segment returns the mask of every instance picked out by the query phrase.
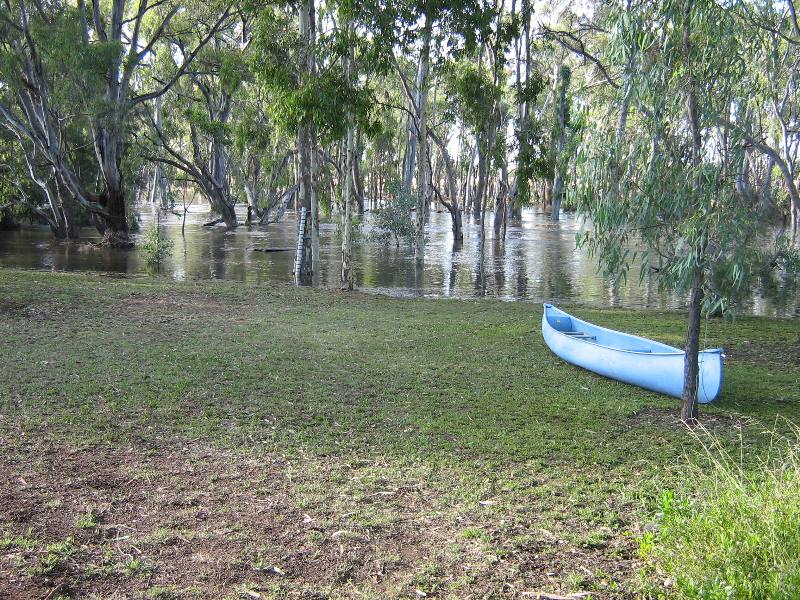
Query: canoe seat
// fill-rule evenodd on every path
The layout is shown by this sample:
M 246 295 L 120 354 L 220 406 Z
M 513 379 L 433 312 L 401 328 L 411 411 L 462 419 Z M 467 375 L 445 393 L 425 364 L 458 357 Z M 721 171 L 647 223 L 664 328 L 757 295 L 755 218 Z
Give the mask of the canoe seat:
M 596 342 L 596 336 L 590 335 L 588 335 L 584 333 L 583 333 L 579 335 L 576 335 L 570 336 L 574 339 L 579 339 L 588 341 L 589 340 L 595 340 Z
M 568 316 L 557 316 L 548 314 L 547 319 L 549 324 L 557 331 L 564 332 L 569 332 L 572 328 L 572 319 Z
M 572 331 L 565 331 L 561 333 L 564 333 L 565 335 L 572 336 L 582 336 L 586 334 L 584 332 Z

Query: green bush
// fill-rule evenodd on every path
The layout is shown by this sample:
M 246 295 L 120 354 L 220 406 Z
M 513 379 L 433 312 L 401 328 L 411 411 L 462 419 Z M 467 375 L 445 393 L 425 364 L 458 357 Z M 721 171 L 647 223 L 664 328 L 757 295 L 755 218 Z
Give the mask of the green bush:
M 384 206 L 374 211 L 374 229 L 370 236 L 371 240 L 383 243 L 394 241 L 395 245 L 399 246 L 401 238 L 409 244 L 413 242 L 414 230 L 412 211 L 416 206 L 416 198 L 401 186 L 399 182 L 393 182 L 388 185 L 389 198 Z
M 140 249 L 144 256 L 147 264 L 152 267 L 156 267 L 173 253 L 174 241 L 164 237 L 160 234 L 159 229 L 156 225 L 151 225 L 145 233 L 142 241 L 140 245 Z
M 659 525 L 655 533 L 647 533 L 640 541 L 640 550 L 660 576 L 671 580 L 680 597 L 712 600 L 723 599 L 800 599 L 800 434 L 788 439 L 775 433 L 768 458 L 754 467 L 745 467 L 740 460 L 732 457 L 712 435 L 704 433 L 700 436 L 709 460 L 704 464 L 691 466 L 688 484 L 696 490 L 692 497 L 679 497 L 670 492 L 662 493 Z

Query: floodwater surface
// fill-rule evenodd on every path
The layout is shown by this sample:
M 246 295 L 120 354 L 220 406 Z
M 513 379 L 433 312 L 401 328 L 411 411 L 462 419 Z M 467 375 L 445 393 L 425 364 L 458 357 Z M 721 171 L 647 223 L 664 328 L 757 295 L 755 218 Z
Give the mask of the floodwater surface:
M 617 286 L 597 272 L 595 260 L 583 248 L 576 248 L 575 236 L 585 226 L 577 215 L 566 213 L 558 224 L 551 224 L 548 215 L 536 209 L 525 209 L 520 220 L 508 226 L 506 240 L 494 240 L 490 225 L 482 251 L 478 233 L 478 225 L 465 219 L 463 245 L 454 248 L 448 213 L 432 212 L 428 223 L 424 264 L 418 266 L 408 245 L 383 244 L 370 239 L 371 218 L 367 212 L 355 237 L 353 265 L 356 286 L 362 291 L 404 296 L 449 297 L 468 298 L 491 297 L 509 300 L 655 309 L 672 309 L 684 307 L 684 299 L 658 290 L 657 280 L 652 273 L 639 282 L 638 269 L 632 270 L 630 281 Z M 279 223 L 227 231 L 221 227 L 202 227 L 212 216 L 197 207 L 189 213 L 182 236 L 181 219 L 173 215 L 159 217 L 161 233 L 174 241 L 173 254 L 160 267 L 161 274 L 177 279 L 225 279 L 264 285 L 273 282 L 292 282 L 297 230 L 297 214 L 289 210 Z M 0 266 L 50 270 L 76 270 L 122 273 L 150 273 L 141 252 L 94 247 L 99 235 L 93 228 L 81 231 L 84 243 L 56 243 L 47 228 L 25 228 L 15 231 L 0 231 Z M 313 285 L 338 287 L 340 266 L 340 241 L 335 220 L 323 220 L 320 229 L 320 261 Z M 757 291 L 741 312 L 760 315 L 800 317 L 800 300 L 796 291 L 779 288 Z M 147 208 L 138 214 L 141 232 L 153 223 L 155 216 Z

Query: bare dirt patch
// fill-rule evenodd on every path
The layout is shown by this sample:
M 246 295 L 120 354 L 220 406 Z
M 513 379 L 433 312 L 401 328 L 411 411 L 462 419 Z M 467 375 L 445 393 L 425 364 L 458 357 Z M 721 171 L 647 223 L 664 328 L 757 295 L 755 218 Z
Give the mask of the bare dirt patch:
M 0 315 L 4 314 L 14 318 L 19 318 L 38 321 L 54 320 L 60 318 L 63 313 L 64 307 L 55 302 L 43 302 L 28 304 L 6 300 L 0 300 Z
M 177 313 L 186 312 L 212 312 L 231 308 L 231 304 L 237 304 L 227 299 L 223 299 L 210 295 L 183 293 L 174 295 L 142 293 L 132 293 L 114 305 L 124 312 L 130 312 L 135 314 L 152 311 L 168 311 Z
M 414 529 L 389 527 L 378 533 L 337 523 L 337 516 L 318 501 L 313 491 L 301 498 L 295 489 L 303 478 L 303 466 L 279 460 L 260 461 L 217 450 L 189 448 L 153 453 L 140 449 L 120 450 L 105 448 L 68 449 L 50 446 L 23 447 L 3 460 L 0 520 L 10 530 L 5 533 L 37 541 L 33 549 L 6 539 L 0 583 L 0 597 L 37 598 L 60 586 L 59 592 L 85 598 L 89 595 L 131 597 L 151 592 L 209 598 L 239 593 L 243 588 L 269 588 L 286 578 L 323 589 L 332 584 L 356 580 L 380 581 L 391 577 L 393 571 L 416 560 L 420 540 Z M 48 545 L 67 540 L 72 549 L 48 571 L 43 567 Z M 399 513 L 413 500 L 414 490 L 392 495 Z
M 453 511 L 425 481 L 398 475 L 396 479 L 383 477 L 374 463 L 349 463 L 323 458 L 288 459 L 274 456 L 257 457 L 200 445 L 164 449 L 95 447 L 82 448 L 12 440 L 0 460 L 0 598 L 186 598 L 359 597 L 366 591 L 379 597 L 445 596 L 452 597 L 519 597 L 524 590 L 570 590 L 569 586 L 615 584 L 633 574 L 630 543 L 610 530 L 597 536 L 553 524 L 544 529 L 533 514 L 509 515 L 489 504 Z M 626 593 L 596 593 L 594 597 L 627 597 Z
M 761 366 L 776 367 L 785 366 L 796 369 L 800 362 L 800 336 L 796 335 L 783 340 L 780 344 L 748 341 L 744 341 L 725 348 L 725 353 L 729 360 L 736 362 L 743 362 Z
M 680 420 L 679 415 L 680 408 L 677 399 L 675 409 L 664 409 L 652 407 L 646 407 L 630 416 L 624 424 L 627 429 L 642 427 L 651 427 L 659 429 L 673 429 L 677 428 L 687 430 L 687 425 Z M 711 413 L 705 413 L 700 416 L 700 423 L 703 428 L 710 431 L 723 430 L 746 427 L 753 425 L 753 420 L 741 416 Z

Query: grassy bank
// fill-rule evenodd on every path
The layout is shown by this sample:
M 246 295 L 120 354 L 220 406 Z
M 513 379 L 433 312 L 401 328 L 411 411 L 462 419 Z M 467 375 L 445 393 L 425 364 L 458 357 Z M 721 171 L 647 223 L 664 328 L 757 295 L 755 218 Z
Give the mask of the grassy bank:
M 341 597 L 519 597 L 526 592 L 594 592 L 596 597 L 622 597 L 639 593 L 637 539 L 661 490 L 681 486 L 681 469 L 696 445 L 675 420 L 678 402 L 567 366 L 548 351 L 539 335 L 540 306 L 528 303 L 404 300 L 294 288 L 0 270 L 0 431 L 4 448 L 0 469 L 0 596 L 103 597 Z M 729 355 L 722 398 L 701 412 L 706 425 L 755 461 L 765 442 L 759 433 L 780 415 L 797 420 L 800 397 L 800 322 L 743 318 L 732 324 L 713 321 L 704 332 L 706 346 L 724 345 Z M 575 309 L 580 317 L 681 346 L 685 328 L 682 315 Z

